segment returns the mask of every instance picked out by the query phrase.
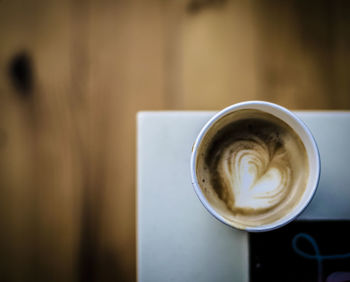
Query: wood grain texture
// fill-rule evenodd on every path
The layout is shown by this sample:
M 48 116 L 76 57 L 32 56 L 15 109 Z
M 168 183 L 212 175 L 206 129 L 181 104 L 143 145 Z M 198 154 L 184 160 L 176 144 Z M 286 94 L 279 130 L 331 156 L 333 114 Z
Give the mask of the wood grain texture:
M 1 267 L 0 279 L 4 281 L 56 281 L 73 280 L 76 246 L 78 240 L 80 216 L 79 211 L 81 175 L 75 140 L 75 118 L 70 107 L 70 60 L 69 56 L 70 48 L 69 23 L 70 3 L 65 1 L 2 1 L 0 11 L 0 36 L 1 40 L 0 55 L 1 74 L 0 93 L 0 127 L 5 140 L 0 152 L 1 198 Z M 19 70 L 29 64 L 27 74 L 32 73 L 32 89 L 27 91 L 16 88 L 14 74 L 10 73 L 11 65 L 22 56 L 27 57 L 27 61 L 19 61 Z
M 185 25 L 182 38 L 183 54 L 183 102 L 184 109 L 217 109 L 244 100 L 251 100 L 260 98 L 257 88 L 256 65 L 256 27 L 254 23 L 254 13 L 253 4 L 249 1 L 216 1 L 219 3 L 208 5 L 204 4 L 194 11 L 188 9 L 184 19 Z
M 345 1 L 266 1 L 190 0 L 172 1 L 152 0 L 148 1 L 76 0 L 0 0 L 0 281 L 132 281 L 136 280 L 135 211 L 135 116 L 138 110 L 182 109 L 187 110 L 217 110 L 235 102 L 253 99 L 269 100 L 293 109 L 350 109 L 350 83 L 348 67 L 350 60 L 350 4 Z

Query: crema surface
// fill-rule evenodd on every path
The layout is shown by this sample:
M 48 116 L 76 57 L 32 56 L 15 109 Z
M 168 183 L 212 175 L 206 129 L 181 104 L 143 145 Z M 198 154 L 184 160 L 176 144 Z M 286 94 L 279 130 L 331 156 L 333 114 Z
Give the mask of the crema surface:
M 305 190 L 308 174 L 308 162 L 305 147 L 296 133 L 285 123 L 279 119 L 269 114 L 255 110 L 242 110 L 226 118 L 208 133 L 201 147 L 197 169 L 200 185 L 207 198 L 216 209 L 220 209 L 220 213 L 242 227 L 249 227 L 270 223 L 282 217 L 292 209 L 300 200 Z

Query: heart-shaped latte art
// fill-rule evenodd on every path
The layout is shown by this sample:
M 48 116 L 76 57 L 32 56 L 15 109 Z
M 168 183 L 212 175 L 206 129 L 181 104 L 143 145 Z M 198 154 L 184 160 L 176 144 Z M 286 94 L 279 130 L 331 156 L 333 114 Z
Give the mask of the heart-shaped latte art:
M 251 211 L 256 212 L 272 208 L 280 203 L 285 197 L 288 192 L 291 180 L 291 171 L 289 162 L 284 157 L 286 153 L 283 149 L 272 150 L 268 145 L 258 138 L 254 138 L 247 140 L 238 140 L 225 148 L 221 155 L 218 165 L 218 174 L 224 186 L 224 190 L 222 196 L 229 208 L 235 211 Z

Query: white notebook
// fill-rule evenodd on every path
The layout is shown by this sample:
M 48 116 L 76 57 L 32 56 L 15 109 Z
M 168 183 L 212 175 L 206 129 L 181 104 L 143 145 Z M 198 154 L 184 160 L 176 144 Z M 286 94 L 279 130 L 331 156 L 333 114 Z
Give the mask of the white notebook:
M 246 232 L 233 229 L 219 222 L 207 212 L 196 196 L 191 184 L 189 164 L 192 144 L 202 127 L 215 112 L 187 112 L 140 112 L 137 117 L 137 267 L 138 281 L 177 281 L 182 282 L 191 281 L 249 281 L 248 237 Z M 350 219 L 350 112 L 323 111 L 307 112 L 294 112 L 304 121 L 313 133 L 319 148 L 321 159 L 321 178 L 315 197 L 298 219 L 311 220 L 328 219 L 333 220 Z

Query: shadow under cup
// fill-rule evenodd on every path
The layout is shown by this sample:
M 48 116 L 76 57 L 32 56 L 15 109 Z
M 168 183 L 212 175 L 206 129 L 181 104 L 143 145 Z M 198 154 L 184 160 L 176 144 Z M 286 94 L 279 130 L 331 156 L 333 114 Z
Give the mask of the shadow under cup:
M 220 221 L 232 227 L 253 232 L 266 231 L 278 228 L 293 220 L 302 212 L 312 199 L 318 184 L 320 172 L 320 161 L 319 152 L 315 141 L 310 131 L 306 126 L 295 114 L 280 106 L 272 103 L 260 101 L 250 101 L 229 106 L 212 117 L 204 126 L 200 132 L 194 144 L 191 159 L 191 174 L 193 186 L 198 197 L 207 210 Z M 215 179 L 212 173 L 206 173 L 205 170 L 211 170 L 204 162 L 208 152 L 219 135 L 226 136 L 222 132 L 232 124 L 236 124 L 248 119 L 248 115 L 258 121 L 263 120 L 280 127 L 294 136 L 293 140 L 298 140 L 305 153 L 305 159 L 299 155 L 291 152 L 287 154 L 294 166 L 292 173 L 294 184 L 292 192 L 278 192 L 286 194 L 282 201 L 259 213 L 255 213 L 255 208 L 247 211 L 237 208 L 231 208 L 231 203 L 239 202 L 238 192 L 233 188 L 227 189 L 225 193 L 219 193 Z M 236 180 L 241 176 L 227 168 L 226 172 L 232 173 L 224 184 L 230 183 L 231 187 L 235 187 Z M 234 195 L 229 205 L 226 200 L 229 193 Z M 236 130 L 242 136 L 241 127 L 232 127 L 231 131 Z M 257 134 L 263 130 L 261 124 L 257 123 Z M 276 136 L 274 127 L 268 129 Z M 209 157 L 216 158 L 218 154 Z M 300 182 L 294 182 L 296 178 Z

